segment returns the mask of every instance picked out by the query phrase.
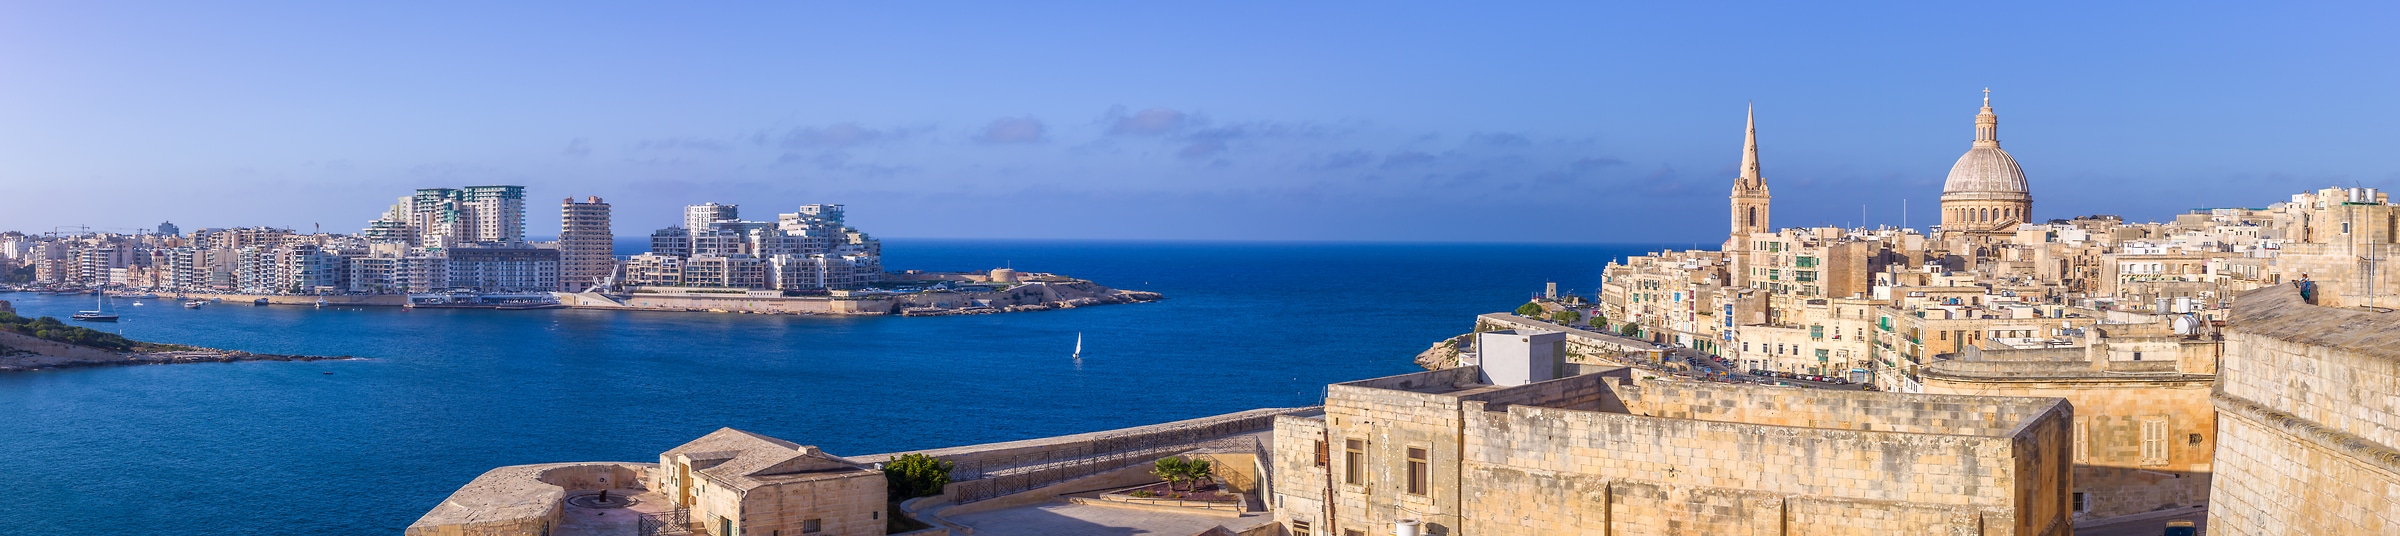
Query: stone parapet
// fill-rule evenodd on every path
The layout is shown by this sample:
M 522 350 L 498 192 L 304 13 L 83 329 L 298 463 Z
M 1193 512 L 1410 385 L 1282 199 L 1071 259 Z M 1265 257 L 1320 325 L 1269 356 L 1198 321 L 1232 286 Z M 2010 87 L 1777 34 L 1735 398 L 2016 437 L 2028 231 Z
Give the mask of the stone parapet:
M 492 469 L 469 482 L 407 528 L 404 533 L 409 536 L 533 536 L 549 534 L 558 525 L 563 501 L 569 491 L 613 489 L 646 491 L 647 474 L 656 468 L 656 464 L 624 462 L 581 462 L 509 466 Z
M 2209 514 L 2211 531 L 2234 534 L 2367 534 L 2400 532 L 2400 314 L 2307 304 L 2287 285 L 2247 292 L 2237 298 L 2213 402 L 2221 417 Z

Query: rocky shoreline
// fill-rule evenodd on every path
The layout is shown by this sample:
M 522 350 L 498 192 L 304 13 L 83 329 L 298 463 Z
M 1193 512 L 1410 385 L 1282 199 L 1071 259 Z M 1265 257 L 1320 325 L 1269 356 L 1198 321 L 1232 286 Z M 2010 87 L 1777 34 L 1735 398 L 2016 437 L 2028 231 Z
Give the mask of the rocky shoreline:
M 120 352 L 55 342 L 14 333 L 0 332 L 0 373 L 95 367 L 199 363 L 224 363 L 250 361 L 315 361 L 360 359 L 352 356 L 320 356 L 269 354 L 202 348 L 188 348 L 162 351 Z

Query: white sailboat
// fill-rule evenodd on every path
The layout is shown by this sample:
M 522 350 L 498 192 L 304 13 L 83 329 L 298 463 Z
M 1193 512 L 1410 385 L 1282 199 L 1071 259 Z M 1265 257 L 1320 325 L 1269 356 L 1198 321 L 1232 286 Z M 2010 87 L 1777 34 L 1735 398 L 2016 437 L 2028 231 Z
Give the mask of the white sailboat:
M 1079 331 L 1072 358 L 1080 359 L 1080 355 L 1083 341 L 1082 335 Z
M 104 322 L 119 322 L 119 316 L 113 312 L 109 312 L 107 306 L 107 297 L 104 291 L 94 290 L 97 299 L 95 309 L 88 311 L 80 311 L 71 315 L 71 319 L 81 321 Z

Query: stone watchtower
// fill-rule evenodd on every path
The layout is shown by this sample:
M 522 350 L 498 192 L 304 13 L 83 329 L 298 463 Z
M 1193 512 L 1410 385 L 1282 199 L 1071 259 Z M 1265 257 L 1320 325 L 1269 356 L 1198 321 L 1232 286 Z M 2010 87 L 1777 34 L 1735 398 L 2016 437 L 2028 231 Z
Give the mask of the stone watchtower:
M 1733 186 L 1729 197 L 1731 206 L 1730 237 L 1725 251 L 1736 251 L 1747 236 L 1753 233 L 1773 232 L 1770 223 L 1770 194 L 1760 169 L 1754 109 L 1749 111 L 1740 174 Z

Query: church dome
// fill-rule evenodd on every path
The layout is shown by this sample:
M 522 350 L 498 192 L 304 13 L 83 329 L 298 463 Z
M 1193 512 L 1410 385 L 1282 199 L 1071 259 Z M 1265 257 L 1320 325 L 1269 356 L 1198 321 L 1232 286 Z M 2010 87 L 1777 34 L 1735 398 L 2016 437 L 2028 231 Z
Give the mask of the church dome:
M 2022 169 L 2010 154 L 2001 148 L 1997 139 L 1997 118 L 1990 105 L 1987 89 L 1984 104 L 1976 118 L 1977 135 L 1972 148 L 1955 163 L 1945 182 L 1942 198 L 1959 200 L 1978 199 L 2011 200 L 2030 200 L 2029 188 Z
M 1943 197 L 1948 198 L 2017 199 L 2029 197 L 2029 190 L 2026 178 L 2019 165 L 2010 154 L 1995 145 L 1988 147 L 1973 147 L 1955 163 L 1945 182 Z

